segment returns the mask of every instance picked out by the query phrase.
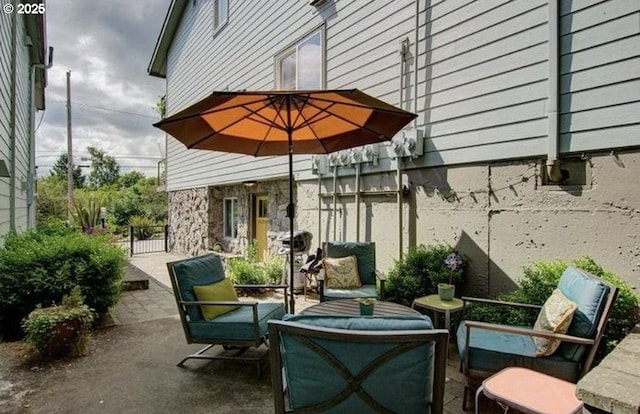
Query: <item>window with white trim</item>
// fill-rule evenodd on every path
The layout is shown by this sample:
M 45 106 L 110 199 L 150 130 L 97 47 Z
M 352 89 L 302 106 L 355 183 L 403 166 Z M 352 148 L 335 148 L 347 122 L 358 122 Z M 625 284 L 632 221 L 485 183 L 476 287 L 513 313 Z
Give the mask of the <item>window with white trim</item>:
M 213 24 L 214 34 L 224 27 L 228 21 L 228 0 L 213 0 L 214 10 L 214 20 Z
M 300 90 L 317 89 L 321 89 L 323 85 L 323 55 L 324 51 L 323 42 L 324 42 L 322 29 L 318 29 L 297 43 L 276 56 L 276 89 L 296 89 Z
M 238 217 L 238 213 L 237 198 L 225 198 L 223 208 L 224 224 L 224 237 L 237 238 Z

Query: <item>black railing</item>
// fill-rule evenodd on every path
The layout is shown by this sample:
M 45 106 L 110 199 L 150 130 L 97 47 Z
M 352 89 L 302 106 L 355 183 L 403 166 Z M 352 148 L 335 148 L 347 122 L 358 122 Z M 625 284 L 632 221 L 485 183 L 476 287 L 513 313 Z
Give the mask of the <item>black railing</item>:
M 168 252 L 168 243 L 167 238 L 168 230 L 168 226 L 164 225 L 160 225 L 156 226 L 143 226 L 139 227 L 129 226 L 130 251 L 130 255 L 155 252 Z

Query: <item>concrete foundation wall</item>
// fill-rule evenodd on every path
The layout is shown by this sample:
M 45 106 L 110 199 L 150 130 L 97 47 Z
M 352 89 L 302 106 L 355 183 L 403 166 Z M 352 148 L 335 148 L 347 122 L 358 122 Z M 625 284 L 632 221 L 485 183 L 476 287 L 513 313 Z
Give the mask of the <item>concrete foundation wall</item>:
M 567 187 L 543 185 L 540 179 L 542 163 L 537 159 L 475 165 L 416 169 L 403 171 L 404 182 L 411 192 L 402 197 L 402 247 L 404 251 L 410 246 L 443 242 L 453 245 L 470 258 L 470 264 L 465 291 L 477 294 L 491 294 L 512 290 L 522 274 L 522 268 L 535 259 L 551 260 L 556 258 L 569 261 L 588 255 L 607 270 L 615 272 L 637 290 L 640 286 L 640 151 L 615 154 L 596 154 L 585 156 L 588 174 L 586 185 Z M 360 190 L 376 194 L 362 195 L 360 205 L 360 240 L 376 241 L 378 267 L 383 270 L 390 268 L 399 256 L 399 223 L 397 197 L 397 175 L 393 173 L 362 176 Z M 330 239 L 353 240 L 357 238 L 355 196 L 350 194 L 336 198 L 335 228 L 333 213 L 333 178 L 322 179 L 321 191 L 330 195 L 322 198 L 320 223 L 318 219 L 318 181 L 298 182 L 298 227 L 314 233 L 314 244 Z M 355 188 L 354 176 L 337 179 L 338 194 L 353 192 Z

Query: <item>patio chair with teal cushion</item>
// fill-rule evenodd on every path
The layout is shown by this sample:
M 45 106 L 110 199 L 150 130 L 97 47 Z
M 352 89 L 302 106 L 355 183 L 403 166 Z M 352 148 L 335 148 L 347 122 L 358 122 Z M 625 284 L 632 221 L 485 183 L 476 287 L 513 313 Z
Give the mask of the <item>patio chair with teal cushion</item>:
M 345 413 L 383 412 L 408 413 L 442 413 L 444 390 L 448 334 L 447 330 L 434 330 L 430 320 L 425 316 L 389 317 L 363 317 L 295 315 L 287 317 L 282 321 L 269 321 L 271 348 L 270 354 L 272 383 L 276 413 L 295 412 L 322 412 Z
M 461 322 L 457 332 L 457 340 L 462 369 L 466 382 L 462 408 L 467 409 L 467 402 L 482 379 L 507 367 L 520 367 L 532 369 L 574 383 L 590 369 L 600 342 L 618 291 L 615 286 L 580 269 L 570 266 L 563 273 L 555 290 L 544 306 L 540 306 L 465 297 L 462 298 L 466 305 L 473 302 L 494 305 L 510 306 L 539 311 L 535 327 L 518 327 L 492 324 L 468 320 Z
M 189 359 L 238 359 L 256 362 L 259 376 L 261 360 L 265 358 L 268 350 L 268 331 L 267 320 L 272 319 L 281 319 L 286 311 L 287 285 L 234 285 L 226 278 L 220 257 L 214 254 L 205 255 L 167 263 L 173 289 L 187 343 L 208 344 L 203 349 L 182 359 L 177 365 L 181 366 Z M 235 288 L 250 289 L 276 288 L 284 290 L 284 304 L 275 302 L 238 301 Z M 217 344 L 222 346 L 228 351 L 216 354 L 205 353 Z M 259 348 L 264 345 L 262 349 L 255 352 L 245 352 L 250 348 Z
M 383 299 L 384 293 L 385 276 L 376 269 L 376 261 L 375 242 L 345 242 L 333 241 L 325 243 L 324 248 L 323 268 L 318 276 L 318 285 L 320 301 L 324 301 L 340 299 L 373 297 Z M 348 281 L 338 280 L 339 277 L 333 277 L 332 273 L 341 278 L 348 279 Z M 358 266 L 353 266 L 353 260 L 353 256 Z M 377 282 L 379 282 L 379 293 L 378 295 Z

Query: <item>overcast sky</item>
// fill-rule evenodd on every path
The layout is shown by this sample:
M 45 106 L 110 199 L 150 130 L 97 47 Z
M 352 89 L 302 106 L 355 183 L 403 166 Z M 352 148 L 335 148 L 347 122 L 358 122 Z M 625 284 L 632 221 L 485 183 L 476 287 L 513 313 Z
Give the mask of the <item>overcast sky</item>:
M 138 166 L 137 170 L 151 176 L 156 171 L 142 166 L 155 166 L 164 154 L 164 134 L 150 125 L 159 119 L 154 105 L 164 93 L 164 80 L 149 76 L 146 71 L 168 7 L 171 0 L 120 0 L 98 1 L 76 0 L 51 0 L 46 2 L 47 44 L 54 47 L 53 67 L 48 71 L 48 85 L 46 89 L 46 110 L 36 114 L 36 127 L 40 123 L 36 133 L 36 162 L 40 175 L 45 175 L 59 155 L 67 151 L 66 78 L 66 72 L 71 71 L 72 131 L 74 160 L 76 164 L 87 164 L 79 159 L 86 154 L 86 147 L 93 145 L 115 157 L 124 172 L 131 170 L 128 166 Z

